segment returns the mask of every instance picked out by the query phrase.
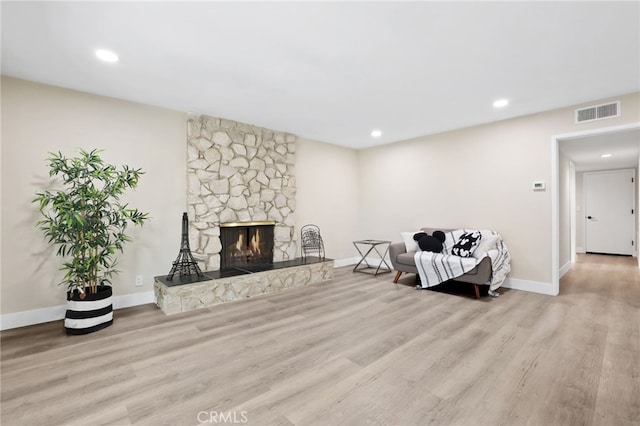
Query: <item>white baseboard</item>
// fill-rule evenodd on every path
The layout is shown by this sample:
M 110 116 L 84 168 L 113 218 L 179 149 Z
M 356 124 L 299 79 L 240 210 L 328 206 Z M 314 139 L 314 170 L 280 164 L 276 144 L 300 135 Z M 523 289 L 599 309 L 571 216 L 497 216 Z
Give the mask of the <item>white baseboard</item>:
M 576 253 L 578 253 L 582 254 L 586 253 L 586 251 L 584 247 L 576 247 Z
M 51 307 L 8 314 L 0 315 L 0 330 L 5 330 L 32 325 L 64 319 L 66 309 L 66 305 L 59 305 Z M 113 305 L 114 309 L 118 309 L 152 303 L 155 303 L 155 295 L 153 291 L 142 292 L 113 297 Z M 557 295 L 551 291 L 551 284 L 542 282 L 531 281 L 511 278 L 507 278 L 502 287 L 550 295 Z M 338 267 L 352 265 L 356 264 L 360 259 L 359 257 L 334 259 L 334 267 Z M 379 263 L 380 259 L 368 258 L 370 264 Z
M 60 305 L 51 307 L 0 315 L 0 330 L 4 330 L 27 326 L 37 324 L 49 322 L 63 319 L 65 317 L 66 305 Z
M 561 278 L 571 269 L 572 263 L 573 262 L 569 261 L 559 269 L 559 278 Z
M 0 315 L 0 330 L 5 330 L 65 319 L 66 305 L 59 305 L 50 307 L 8 314 Z M 155 303 L 155 296 L 153 291 L 137 293 L 113 297 L 113 308 L 118 309 L 151 303 Z M 360 257 L 334 259 L 334 268 L 351 265 L 355 265 L 360 259 Z M 369 262 L 379 262 L 379 259 L 368 258 Z
M 66 311 L 66 305 L 59 305 L 51 307 L 1 315 L 0 318 L 0 330 L 4 330 L 60 320 L 64 319 Z M 113 309 L 119 309 L 151 303 L 155 303 L 155 296 L 153 291 L 142 292 L 113 297 Z
M 548 295 L 556 296 L 557 292 L 553 292 L 551 283 L 533 281 L 511 278 L 507 278 L 503 284 L 502 287 L 518 290 L 526 291 Z
M 155 303 L 155 295 L 154 291 L 145 291 L 147 292 L 142 292 L 113 297 L 113 309 L 119 309 L 151 303 Z
M 507 278 L 503 284 L 502 287 L 514 289 L 555 296 L 557 293 L 552 292 L 551 284 L 549 283 L 533 281 L 511 278 Z M 360 261 L 360 257 L 354 257 L 352 258 L 346 258 L 334 260 L 334 267 L 338 267 L 350 265 L 353 265 Z M 379 258 L 366 258 L 372 264 L 378 264 L 380 260 Z M 571 266 L 570 261 L 564 268 L 570 269 Z M 640 260 L 639 262 L 639 268 L 640 266 Z

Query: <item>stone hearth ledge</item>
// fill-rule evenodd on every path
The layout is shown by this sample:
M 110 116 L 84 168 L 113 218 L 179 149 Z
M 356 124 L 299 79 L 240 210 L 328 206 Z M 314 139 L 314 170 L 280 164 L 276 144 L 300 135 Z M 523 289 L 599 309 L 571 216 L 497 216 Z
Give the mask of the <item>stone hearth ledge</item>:
M 156 277 L 154 284 L 156 304 L 166 315 L 191 311 L 213 306 L 219 304 L 280 291 L 290 288 L 306 286 L 333 279 L 334 260 L 328 260 L 322 262 L 312 263 L 286 268 L 258 272 L 225 278 L 221 278 L 168 287 Z

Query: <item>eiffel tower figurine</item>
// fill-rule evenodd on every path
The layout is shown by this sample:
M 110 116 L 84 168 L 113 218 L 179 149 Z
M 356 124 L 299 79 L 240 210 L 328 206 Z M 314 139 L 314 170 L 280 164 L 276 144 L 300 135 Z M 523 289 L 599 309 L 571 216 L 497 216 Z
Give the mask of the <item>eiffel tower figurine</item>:
M 170 282 L 176 273 L 177 272 L 180 278 L 192 276 L 194 273 L 199 278 L 204 276 L 190 250 L 188 235 L 188 220 L 187 213 L 184 211 L 182 218 L 182 231 L 180 252 L 166 278 Z

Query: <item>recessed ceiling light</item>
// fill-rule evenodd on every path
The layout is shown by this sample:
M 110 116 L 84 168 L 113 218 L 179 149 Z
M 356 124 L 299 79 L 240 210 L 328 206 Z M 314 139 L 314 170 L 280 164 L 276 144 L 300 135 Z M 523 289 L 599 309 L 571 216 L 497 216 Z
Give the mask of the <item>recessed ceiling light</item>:
M 119 59 L 117 55 L 113 52 L 108 50 L 102 49 L 97 49 L 95 52 L 96 57 L 105 62 L 112 63 L 118 62 Z
M 603 154 L 602 153 L 601 158 L 608 158 L 612 157 L 612 154 L 608 153 L 607 154 Z
M 378 129 L 375 129 L 371 131 L 371 136 L 374 138 L 380 138 L 382 135 L 382 131 Z
M 508 99 L 499 99 L 493 102 L 493 106 L 496 108 L 501 108 L 507 106 L 509 103 Z

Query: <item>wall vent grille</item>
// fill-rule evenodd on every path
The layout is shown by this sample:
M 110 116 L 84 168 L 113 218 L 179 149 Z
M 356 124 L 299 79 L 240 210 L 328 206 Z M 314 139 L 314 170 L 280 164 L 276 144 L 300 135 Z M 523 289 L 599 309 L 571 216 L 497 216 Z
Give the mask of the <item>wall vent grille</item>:
M 620 116 L 620 100 L 615 102 L 592 106 L 575 110 L 575 123 L 582 123 L 609 118 Z

